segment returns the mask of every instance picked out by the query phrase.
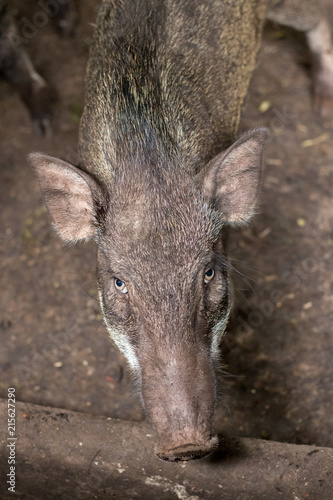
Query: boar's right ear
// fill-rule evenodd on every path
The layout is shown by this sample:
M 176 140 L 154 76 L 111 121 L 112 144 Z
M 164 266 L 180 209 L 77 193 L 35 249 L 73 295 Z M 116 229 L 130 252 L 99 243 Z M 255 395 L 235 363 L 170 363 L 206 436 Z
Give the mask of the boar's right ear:
M 62 160 L 46 155 L 38 153 L 33 153 L 29 155 L 29 161 L 37 175 L 39 182 L 42 196 L 51 216 L 55 227 L 61 238 L 68 242 L 75 242 L 79 240 L 92 238 L 95 234 L 96 223 L 94 197 L 100 195 L 101 189 L 97 183 L 90 175 L 76 167 Z
M 257 200 L 261 174 L 264 147 L 270 132 L 265 128 L 258 128 L 244 134 L 227 149 L 211 160 L 197 176 L 198 181 L 203 195 L 206 201 L 218 212 L 220 212 L 224 220 L 230 224 L 239 224 L 247 222 L 253 214 Z

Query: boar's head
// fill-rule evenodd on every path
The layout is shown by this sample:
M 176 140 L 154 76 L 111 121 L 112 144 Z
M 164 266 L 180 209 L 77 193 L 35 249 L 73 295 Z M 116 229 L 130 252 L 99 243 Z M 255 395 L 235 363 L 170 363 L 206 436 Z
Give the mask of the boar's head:
M 110 171 L 110 180 L 105 182 L 84 170 L 61 160 L 37 153 L 31 155 L 30 160 L 38 176 L 43 197 L 58 232 L 63 239 L 70 242 L 93 238 L 99 247 L 97 268 L 100 300 L 106 326 L 112 338 L 126 357 L 138 380 L 142 402 L 155 429 L 157 437 L 157 457 L 170 461 L 187 460 L 206 455 L 217 446 L 218 440 L 213 431 L 213 418 L 216 401 L 216 389 L 214 366 L 219 357 L 219 345 L 229 316 L 230 306 L 227 263 L 224 255 L 221 235 L 226 225 L 244 223 L 251 217 L 256 203 L 261 169 L 263 149 L 267 136 L 266 129 L 257 129 L 243 135 L 230 147 L 215 157 L 196 176 L 191 176 L 176 165 L 168 166 L 156 160 L 145 166 Z

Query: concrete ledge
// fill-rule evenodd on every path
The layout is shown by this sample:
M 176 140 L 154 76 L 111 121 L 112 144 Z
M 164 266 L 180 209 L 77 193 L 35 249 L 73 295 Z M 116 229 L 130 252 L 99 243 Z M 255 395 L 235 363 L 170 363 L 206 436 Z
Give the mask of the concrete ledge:
M 252 439 L 222 438 L 219 448 L 211 457 L 183 464 L 161 462 L 154 456 L 154 438 L 151 427 L 145 423 L 122 421 L 64 410 L 16 402 L 16 440 L 15 444 L 16 464 L 16 494 L 8 491 L 7 476 L 9 472 L 8 457 L 10 453 L 7 424 L 7 401 L 0 398 L 1 474 L 0 498 L 4 500 L 18 498 L 23 500 L 126 499 L 192 500 L 205 499 L 244 500 L 319 500 L 331 500 L 333 496 L 333 449 L 308 446 L 302 446 Z

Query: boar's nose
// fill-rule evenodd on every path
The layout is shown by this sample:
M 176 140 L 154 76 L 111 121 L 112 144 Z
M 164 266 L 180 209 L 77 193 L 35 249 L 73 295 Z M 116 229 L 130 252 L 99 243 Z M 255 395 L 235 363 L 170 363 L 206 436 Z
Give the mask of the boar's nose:
M 207 441 L 203 443 L 187 443 L 185 442 L 176 446 L 170 448 L 161 444 L 157 447 L 156 452 L 157 457 L 164 461 L 173 462 L 186 461 L 201 458 L 209 454 L 217 448 L 218 444 L 218 436 L 214 436 Z

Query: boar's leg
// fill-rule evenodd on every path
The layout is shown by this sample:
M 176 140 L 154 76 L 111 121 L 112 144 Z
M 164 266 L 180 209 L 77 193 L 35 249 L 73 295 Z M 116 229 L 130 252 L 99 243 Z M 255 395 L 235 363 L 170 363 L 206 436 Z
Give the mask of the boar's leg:
M 315 111 L 323 116 L 331 114 L 333 110 L 333 49 L 330 26 L 321 11 L 316 0 L 292 0 L 278 1 L 274 0 L 269 3 L 269 8 L 267 17 L 273 21 L 292 27 L 298 30 L 303 31 L 306 35 L 313 62 L 313 81 L 314 107 Z
M 28 55 L 22 46 L 17 31 L 14 20 L 5 3 L 0 10 L 0 74 L 17 89 L 22 100 L 30 112 L 34 127 L 39 135 L 47 135 L 50 131 L 50 122 L 51 112 L 49 103 L 50 101 L 48 87 L 45 81 L 36 71 Z
M 67 3 L 57 4 L 57 11 L 54 15 L 54 22 L 57 28 L 63 35 L 70 36 L 74 34 L 74 31 L 77 24 L 78 18 L 78 14 L 77 9 L 75 4 L 75 0 L 67 0 Z
M 331 38 L 331 31 L 326 19 L 322 18 L 318 25 L 307 33 L 307 38 L 312 55 L 313 61 L 314 85 L 314 105 L 316 112 L 317 112 L 324 116 L 331 115 L 333 110 L 333 50 Z

